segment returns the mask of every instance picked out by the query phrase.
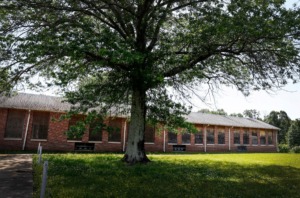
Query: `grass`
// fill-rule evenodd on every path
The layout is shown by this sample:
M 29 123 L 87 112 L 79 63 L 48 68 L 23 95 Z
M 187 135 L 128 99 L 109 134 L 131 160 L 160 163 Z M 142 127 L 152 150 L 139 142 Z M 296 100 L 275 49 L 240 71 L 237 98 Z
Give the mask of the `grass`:
M 215 197 L 252 197 L 300 197 L 300 154 L 186 154 L 182 155 L 178 154 L 149 154 L 148 157 L 153 161 L 146 165 L 127 166 L 120 161 L 122 154 L 43 154 L 43 160 L 49 160 L 49 167 L 46 197 L 76 197 L 80 198 L 105 197 Z M 39 193 L 42 171 L 42 166 L 34 163 L 34 197 L 39 197 Z M 37 161 L 36 155 L 33 162 Z

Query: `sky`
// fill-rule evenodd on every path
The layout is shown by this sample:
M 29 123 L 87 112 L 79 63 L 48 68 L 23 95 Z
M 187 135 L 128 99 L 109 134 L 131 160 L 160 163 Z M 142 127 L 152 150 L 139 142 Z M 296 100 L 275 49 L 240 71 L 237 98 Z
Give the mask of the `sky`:
M 206 102 L 204 103 L 195 97 L 194 96 L 192 100 L 193 106 L 193 111 L 197 111 L 201 109 L 208 109 L 212 110 L 223 109 L 229 114 L 234 113 L 243 113 L 244 110 L 249 109 L 254 109 L 260 111 L 260 117 L 263 118 L 267 115 L 272 111 L 278 111 L 282 110 L 286 112 L 291 119 L 295 119 L 300 118 L 300 83 L 295 84 L 289 84 L 282 89 L 271 93 L 269 93 L 262 91 L 251 92 L 250 96 L 246 97 L 240 92 L 238 92 L 235 88 L 229 87 L 222 87 L 212 96 L 208 97 Z M 288 0 L 285 5 L 290 8 L 295 2 L 299 5 L 300 0 Z M 43 92 L 43 94 L 47 94 L 54 95 L 54 94 L 48 91 L 49 92 Z M 26 92 L 34 93 L 35 92 L 27 90 Z
M 263 118 L 267 115 L 272 111 L 285 111 L 291 119 L 295 119 L 300 118 L 300 83 L 295 84 L 289 84 L 282 89 L 269 93 L 265 91 L 257 91 L 251 92 L 249 96 L 245 97 L 242 93 L 238 91 L 234 88 L 228 87 L 222 87 L 212 96 L 208 97 L 205 103 L 201 101 L 195 96 L 192 101 L 193 105 L 193 111 L 197 111 L 201 109 L 208 109 L 212 110 L 223 109 L 229 114 L 234 113 L 243 113 L 244 110 L 249 109 L 254 109 L 260 111 L 260 117 Z
M 267 115 L 272 111 L 278 111 L 282 110 L 286 112 L 291 119 L 295 119 L 300 118 L 300 83 L 294 84 L 291 83 L 281 89 L 271 93 L 263 91 L 250 92 L 250 96 L 246 97 L 240 92 L 233 88 L 227 87 L 222 87 L 213 97 L 209 97 L 205 104 L 195 97 L 194 97 L 192 101 L 194 105 L 193 107 L 193 111 L 197 111 L 204 108 L 212 110 L 223 109 L 229 114 L 234 113 L 243 113 L 244 110 L 249 109 L 257 109 L 260 113 L 260 117 L 263 118 Z M 288 9 L 292 7 L 294 3 L 300 6 L 300 0 L 288 0 L 285 4 Z

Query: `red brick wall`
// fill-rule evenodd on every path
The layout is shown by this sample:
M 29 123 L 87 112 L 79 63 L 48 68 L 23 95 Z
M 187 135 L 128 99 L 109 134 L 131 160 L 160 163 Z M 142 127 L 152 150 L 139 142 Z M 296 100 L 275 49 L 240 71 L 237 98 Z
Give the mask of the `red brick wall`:
M 69 126 L 69 120 L 57 121 L 62 114 L 60 113 L 50 112 L 50 116 L 47 140 L 38 140 L 32 139 L 32 129 L 33 111 L 31 111 L 27 136 L 25 150 L 37 150 L 38 144 L 41 143 L 43 150 L 62 151 L 67 151 L 71 152 L 74 151 L 75 145 L 76 142 L 89 143 L 94 143 L 95 145 L 94 151 L 99 152 L 122 152 L 125 146 L 126 149 L 126 140 L 124 143 L 124 130 L 126 124 L 126 139 L 128 135 L 128 124 L 124 118 L 117 118 L 115 121 L 121 123 L 121 142 L 108 142 L 108 132 L 104 131 L 102 133 L 102 141 L 97 142 L 89 140 L 88 128 L 81 141 L 68 141 L 65 132 Z M 242 146 L 243 141 L 242 128 L 237 128 L 210 126 L 209 127 L 215 129 L 215 139 L 214 144 L 206 145 L 206 152 L 229 152 L 229 142 L 230 140 L 231 147 L 230 151 L 235 152 L 238 150 L 238 145 L 233 144 L 234 142 L 234 130 L 236 129 L 240 131 L 240 141 Z M 0 150 L 21 150 L 23 144 L 28 117 L 28 112 L 27 110 L 24 123 L 23 136 L 21 140 L 11 140 L 4 137 L 8 109 L 0 109 Z M 173 152 L 173 145 L 168 143 L 168 133 L 165 131 L 165 145 L 164 142 L 164 132 L 161 130 L 156 132 L 156 134 L 154 143 L 146 143 L 145 146 L 146 151 L 153 152 L 164 152 L 164 148 L 166 152 Z M 250 144 L 246 145 L 248 152 L 276 152 L 276 135 L 273 131 L 273 145 L 260 145 L 259 134 L 258 137 L 258 145 L 252 146 L 251 135 L 250 136 Z M 203 144 L 195 144 L 195 138 L 194 134 L 191 134 L 191 143 L 186 145 L 186 152 L 205 152 L 205 139 Z M 221 145 L 218 144 L 218 130 L 221 129 L 225 131 L 225 144 Z M 177 135 L 178 145 L 182 145 L 182 135 L 180 134 Z M 205 133 L 205 125 L 196 125 L 197 129 L 202 129 L 204 135 Z M 259 133 L 262 129 L 254 129 Z M 231 134 L 229 139 L 229 129 Z M 250 133 L 253 130 L 248 129 Z M 268 132 L 268 129 L 263 131 Z

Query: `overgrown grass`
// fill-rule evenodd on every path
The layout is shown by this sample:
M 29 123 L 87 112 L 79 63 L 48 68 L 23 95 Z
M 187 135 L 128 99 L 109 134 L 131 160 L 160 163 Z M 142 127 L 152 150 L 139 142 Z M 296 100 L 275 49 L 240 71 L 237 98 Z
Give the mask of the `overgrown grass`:
M 148 155 L 152 162 L 146 165 L 128 166 L 119 161 L 123 155 L 117 154 L 43 154 L 43 160 L 49 160 L 49 167 L 46 197 L 81 197 L 79 198 L 104 197 L 217 197 L 300 197 L 300 154 L 187 154 L 183 155 L 177 154 L 152 154 Z M 35 197 L 39 197 L 39 193 L 42 171 L 42 166 L 36 164 L 37 156 L 34 156 L 34 177 Z

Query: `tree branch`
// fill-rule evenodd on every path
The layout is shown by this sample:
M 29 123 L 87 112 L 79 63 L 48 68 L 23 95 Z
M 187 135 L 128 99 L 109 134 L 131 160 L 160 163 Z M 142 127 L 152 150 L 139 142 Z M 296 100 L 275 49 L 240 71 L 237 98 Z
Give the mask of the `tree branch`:
M 197 63 L 205 60 L 209 58 L 212 54 L 210 53 L 207 54 L 198 56 L 198 57 L 193 60 L 192 60 L 186 65 L 182 65 L 175 67 L 168 71 L 164 72 L 163 76 L 166 77 L 170 77 L 185 71 L 194 67 Z
M 112 68 L 125 71 L 129 71 L 129 68 L 127 64 L 118 63 L 112 62 L 110 58 L 106 58 L 92 53 L 90 52 L 85 51 L 84 53 L 85 53 L 87 61 L 91 62 L 94 61 L 104 61 Z

